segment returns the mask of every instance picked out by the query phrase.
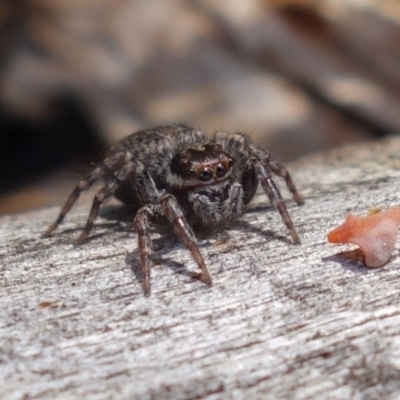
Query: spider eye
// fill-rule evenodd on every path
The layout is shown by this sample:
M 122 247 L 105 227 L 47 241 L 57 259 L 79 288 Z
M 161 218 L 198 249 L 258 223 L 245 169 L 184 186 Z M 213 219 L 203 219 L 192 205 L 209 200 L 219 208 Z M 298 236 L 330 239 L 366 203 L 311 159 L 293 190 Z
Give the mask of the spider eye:
M 204 182 L 207 182 L 211 180 L 213 175 L 211 170 L 209 169 L 204 169 L 199 175 L 200 180 Z
M 224 165 L 220 164 L 219 163 L 216 169 L 216 174 L 218 178 L 222 178 L 226 173 L 226 169 Z
M 233 159 L 231 158 L 229 158 L 228 163 L 228 167 L 232 167 L 234 163 Z
M 196 174 L 195 170 L 192 168 L 187 172 L 187 176 L 190 177 L 194 177 Z

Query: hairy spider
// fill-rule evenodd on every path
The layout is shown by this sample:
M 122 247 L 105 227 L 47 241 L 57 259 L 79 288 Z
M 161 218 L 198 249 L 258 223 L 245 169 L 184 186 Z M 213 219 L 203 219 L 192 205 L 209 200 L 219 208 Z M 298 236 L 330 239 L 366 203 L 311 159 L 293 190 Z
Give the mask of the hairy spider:
M 128 136 L 114 146 L 101 164 L 76 186 L 63 207 L 57 219 L 47 230 L 43 236 L 49 236 L 57 228 L 78 198 L 81 192 L 87 190 L 99 179 L 104 179 L 105 185 L 96 194 L 85 226 L 78 239 L 77 244 L 84 243 L 90 232 L 102 204 L 113 195 L 122 202 L 133 205 L 137 210 L 134 219 L 134 227 L 138 235 L 138 245 L 141 269 L 144 277 L 144 295 L 150 295 L 150 270 L 152 266 L 152 247 L 149 224 L 151 217 L 165 217 L 169 221 L 184 244 L 188 248 L 201 271 L 191 274 L 208 285 L 212 283 L 211 278 L 199 249 L 191 224 L 214 227 L 236 219 L 244 213 L 246 206 L 255 195 L 259 181 L 273 206 L 277 208 L 295 243 L 299 243 L 299 239 L 281 195 L 272 178 L 273 173 L 284 179 L 298 206 L 304 202 L 297 192 L 289 173 L 284 167 L 272 159 L 268 152 L 255 145 L 248 136 L 242 133 L 231 134 L 218 130 L 209 141 L 203 132 L 182 124 L 157 127 L 137 132 Z

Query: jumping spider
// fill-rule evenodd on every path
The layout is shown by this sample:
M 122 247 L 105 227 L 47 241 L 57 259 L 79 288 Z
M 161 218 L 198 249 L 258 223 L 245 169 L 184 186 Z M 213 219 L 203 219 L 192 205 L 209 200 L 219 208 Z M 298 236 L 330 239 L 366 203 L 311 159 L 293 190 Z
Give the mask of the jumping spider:
M 85 226 L 78 239 L 77 244 L 85 243 L 102 204 L 113 195 L 122 202 L 135 206 L 136 212 L 133 223 L 138 236 L 138 245 L 141 269 L 144 277 L 144 295 L 150 295 L 150 270 L 152 266 L 152 246 L 149 224 L 151 217 L 164 217 L 171 223 L 181 240 L 191 253 L 201 271 L 192 275 L 211 287 L 212 280 L 198 247 L 195 235 L 191 226 L 195 224 L 212 228 L 239 218 L 245 211 L 246 206 L 254 197 L 259 181 L 273 206 L 277 208 L 295 243 L 299 243 L 299 239 L 281 195 L 272 178 L 273 173 L 284 179 L 296 203 L 300 205 L 304 202 L 297 192 L 289 173 L 284 167 L 272 159 L 268 152 L 256 146 L 247 135 L 240 133 L 231 134 L 218 130 L 209 141 L 203 132 L 182 124 L 157 127 L 140 131 L 130 135 L 115 145 L 101 164 L 76 186 L 63 207 L 57 219 L 47 230 L 43 236 L 49 236 L 57 228 L 78 198 L 81 192 L 87 190 L 99 179 L 104 179 L 105 185 L 96 194 Z

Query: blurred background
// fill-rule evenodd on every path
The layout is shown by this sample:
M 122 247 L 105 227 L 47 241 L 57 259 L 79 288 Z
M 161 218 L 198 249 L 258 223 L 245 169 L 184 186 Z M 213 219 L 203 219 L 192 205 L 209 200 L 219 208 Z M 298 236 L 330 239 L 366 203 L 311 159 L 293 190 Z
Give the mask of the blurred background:
M 186 122 L 211 134 L 214 130 L 245 131 L 281 162 L 287 162 L 308 154 L 345 143 L 377 138 L 400 131 L 400 0 L 73 0 L 0 0 L 0 213 L 16 212 L 51 204 L 62 203 L 74 185 L 102 156 L 109 145 L 137 129 L 172 122 Z

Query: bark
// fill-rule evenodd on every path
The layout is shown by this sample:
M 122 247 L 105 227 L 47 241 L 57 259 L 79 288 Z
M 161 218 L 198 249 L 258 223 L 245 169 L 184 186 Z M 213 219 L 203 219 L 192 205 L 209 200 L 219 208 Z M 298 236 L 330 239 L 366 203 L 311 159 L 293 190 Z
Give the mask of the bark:
M 88 204 L 82 204 L 72 211 L 67 220 L 51 238 L 43 239 L 39 236 L 56 217 L 59 210 L 53 207 L 19 215 L 0 217 L 0 397 L 5 399 L 54 398 L 128 399 L 137 398 L 185 399 L 198 398 L 284 398 L 299 399 L 322 398 L 395 399 L 400 390 L 400 323 L 399 292 L 400 286 L 399 251 L 396 247 L 391 262 L 381 269 L 369 269 L 341 254 L 349 246 L 334 246 L 326 242 L 326 232 L 343 221 L 347 212 L 363 214 L 371 207 L 387 208 L 398 203 L 400 138 L 392 137 L 381 142 L 341 148 L 330 153 L 306 158 L 290 166 L 294 180 L 307 203 L 298 208 L 282 186 L 289 210 L 302 241 L 298 246 L 292 244 L 278 213 L 270 208 L 265 195 L 259 192 L 248 212 L 227 231 L 207 237 L 200 234 L 200 247 L 213 278 L 213 288 L 191 279 L 186 271 L 197 269 L 187 250 L 168 233 L 154 233 L 156 266 L 152 270 L 152 297 L 144 298 L 140 282 L 136 236 L 130 229 L 131 216 L 120 207 L 108 206 L 97 221 L 89 242 L 80 247 L 72 245 L 88 214 Z

